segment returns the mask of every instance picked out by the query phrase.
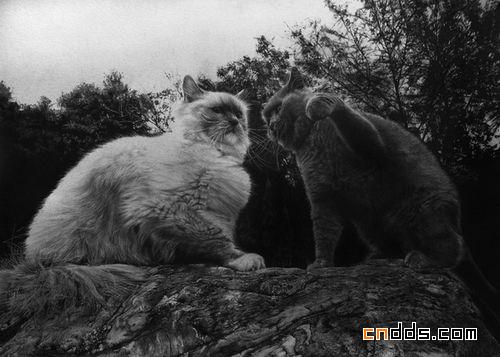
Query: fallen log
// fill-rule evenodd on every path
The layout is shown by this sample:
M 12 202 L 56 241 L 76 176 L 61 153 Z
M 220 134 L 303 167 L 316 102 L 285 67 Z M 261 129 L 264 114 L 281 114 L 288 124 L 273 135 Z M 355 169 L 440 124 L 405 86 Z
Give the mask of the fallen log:
M 309 273 L 301 269 L 272 268 L 250 273 L 237 272 L 224 268 L 196 266 L 149 268 L 149 279 L 124 301 L 109 301 L 107 305 L 93 311 L 82 309 L 62 312 L 57 316 L 48 316 L 44 319 L 4 317 L 0 320 L 0 355 L 7 356 L 271 356 L 489 356 L 500 355 L 500 345 L 486 328 L 477 309 L 459 281 L 441 272 L 417 273 L 403 266 L 401 261 L 374 260 L 363 265 L 320 269 Z M 405 329 L 414 326 L 430 329 L 431 335 L 437 335 L 437 328 L 477 328 L 477 340 L 413 340 L 407 341 L 385 340 L 363 340 L 363 328 L 397 327 L 400 321 Z M 375 336 L 374 330 L 370 332 L 367 337 Z

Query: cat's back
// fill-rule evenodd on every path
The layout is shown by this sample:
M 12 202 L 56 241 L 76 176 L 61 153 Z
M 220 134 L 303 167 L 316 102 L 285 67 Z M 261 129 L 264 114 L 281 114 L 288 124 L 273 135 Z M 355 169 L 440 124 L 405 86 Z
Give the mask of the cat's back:
M 46 248 L 52 252 L 54 246 L 70 248 L 75 239 L 97 239 L 101 236 L 114 234 L 119 226 L 131 224 L 136 220 L 146 219 L 156 211 L 151 208 L 167 204 L 173 195 L 183 192 L 187 194 L 195 194 L 201 181 L 210 185 L 211 199 L 208 204 L 215 213 L 232 218 L 235 212 L 242 208 L 248 198 L 250 186 L 249 178 L 239 162 L 230 156 L 223 155 L 210 145 L 191 142 L 180 136 L 168 133 L 157 137 L 126 137 L 109 142 L 87 154 L 80 162 L 65 175 L 54 190 L 47 198 L 33 220 L 26 243 L 26 254 L 41 252 Z
M 385 144 L 391 153 L 401 153 L 404 155 L 414 152 L 416 155 L 423 156 L 425 159 L 434 158 L 430 151 L 426 147 L 416 136 L 397 123 L 374 114 L 368 113 L 363 113 L 364 117 L 370 121 L 381 135 Z
M 165 140 L 161 137 L 150 137 L 134 136 L 116 139 L 97 148 L 86 155 L 63 177 L 51 195 L 47 198 L 44 207 L 65 199 L 76 199 L 100 186 L 119 186 L 134 178 L 145 176 L 161 163 L 155 163 L 155 160 L 174 163 L 179 157 L 176 152 L 177 142 Z
M 388 191 L 392 192 L 391 197 L 397 197 L 399 193 L 403 199 L 416 196 L 420 200 L 434 200 L 458 203 L 458 193 L 450 178 L 442 168 L 437 159 L 421 140 L 411 133 L 403 128 L 399 124 L 372 114 L 365 113 L 365 117 L 375 126 L 382 137 L 386 148 L 385 153 L 385 168 L 382 173 L 382 181 Z
M 29 233 L 26 242 L 26 250 L 28 255 L 32 252 L 38 252 L 47 246 L 62 246 L 70 244 L 74 235 L 92 237 L 103 231 L 104 219 L 110 225 L 114 224 L 115 213 L 128 195 L 135 195 L 134 190 L 149 190 L 151 183 L 150 175 L 159 167 L 174 166 L 177 161 L 183 159 L 179 149 L 180 143 L 176 140 L 169 140 L 163 136 L 157 137 L 146 137 L 136 136 L 117 139 L 103 145 L 84 156 L 60 181 L 55 189 L 46 199 L 30 225 Z M 177 185 L 181 179 L 173 174 L 165 184 Z

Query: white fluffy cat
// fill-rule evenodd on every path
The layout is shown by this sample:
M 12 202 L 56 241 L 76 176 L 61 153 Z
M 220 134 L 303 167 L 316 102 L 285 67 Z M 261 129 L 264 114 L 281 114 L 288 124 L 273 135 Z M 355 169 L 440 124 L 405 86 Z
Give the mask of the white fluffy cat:
M 69 296 L 76 300 L 102 301 L 107 296 L 118 293 L 133 282 L 143 279 L 144 270 L 137 266 L 177 263 L 210 263 L 244 271 L 264 268 L 264 259 L 257 254 L 245 253 L 235 247 L 232 236 L 238 213 L 247 202 L 250 188 L 249 177 L 241 166 L 248 144 L 246 114 L 246 104 L 236 96 L 220 92 L 206 92 L 200 89 L 191 77 L 185 76 L 183 83 L 184 100 L 175 109 L 173 131 L 157 137 L 128 137 L 115 140 L 86 155 L 60 182 L 44 203 L 31 224 L 25 248 L 25 261 L 12 270 L 0 271 L 0 306 L 9 310 L 26 313 L 56 305 Z M 30 302 L 35 297 L 39 300 L 35 309 Z

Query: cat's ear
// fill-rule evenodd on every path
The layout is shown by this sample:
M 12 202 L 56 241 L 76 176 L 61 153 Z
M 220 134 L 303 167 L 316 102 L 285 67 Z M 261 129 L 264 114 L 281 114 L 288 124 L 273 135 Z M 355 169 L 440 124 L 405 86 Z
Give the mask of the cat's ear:
M 204 92 L 196 83 L 192 77 L 188 75 L 186 75 L 183 80 L 182 87 L 183 93 L 183 97 L 185 102 L 191 102 L 203 96 Z
M 285 86 L 290 90 L 295 90 L 304 88 L 304 82 L 302 76 L 299 71 L 296 67 L 292 67 L 289 74 L 287 82 Z
M 250 94 L 250 92 L 246 89 L 242 89 L 241 91 L 236 94 L 236 98 L 237 97 L 242 100 L 244 100 L 248 98 Z

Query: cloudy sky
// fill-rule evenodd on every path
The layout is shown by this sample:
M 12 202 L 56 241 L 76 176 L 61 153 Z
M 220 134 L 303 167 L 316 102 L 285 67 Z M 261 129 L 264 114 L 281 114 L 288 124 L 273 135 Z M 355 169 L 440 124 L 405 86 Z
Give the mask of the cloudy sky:
M 181 75 L 203 73 L 213 77 L 217 67 L 246 54 L 254 54 L 255 38 L 262 34 L 274 39 L 278 45 L 287 46 L 287 28 L 310 19 L 329 20 L 329 13 L 321 0 L 133 0 L 0 0 L 0 79 L 13 90 L 14 98 L 23 103 L 35 103 L 41 95 L 55 99 L 81 82 L 101 83 L 104 74 L 116 69 L 124 74 L 125 80 L 131 87 L 140 91 L 150 91 L 161 90 L 165 85 L 165 72 Z

